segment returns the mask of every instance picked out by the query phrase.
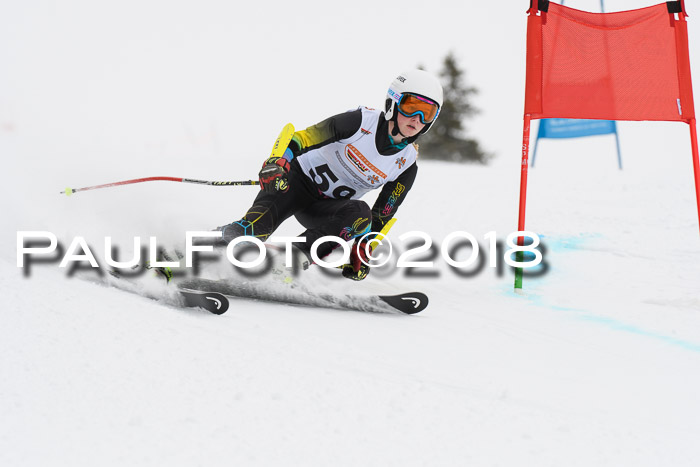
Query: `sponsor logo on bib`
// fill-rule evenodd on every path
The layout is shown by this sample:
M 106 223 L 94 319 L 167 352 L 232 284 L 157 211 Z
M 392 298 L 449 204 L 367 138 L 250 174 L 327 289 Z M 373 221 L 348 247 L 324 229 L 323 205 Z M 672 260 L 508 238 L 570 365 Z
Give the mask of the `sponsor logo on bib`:
M 361 173 L 365 173 L 369 171 L 369 169 L 362 161 L 364 158 L 360 151 L 356 149 L 353 145 L 349 144 L 345 148 L 345 156 Z
M 387 175 L 382 171 L 369 162 L 359 150 L 351 144 L 347 144 L 345 148 L 345 156 L 361 173 L 366 174 L 371 170 L 373 172 L 379 177 L 386 179 Z

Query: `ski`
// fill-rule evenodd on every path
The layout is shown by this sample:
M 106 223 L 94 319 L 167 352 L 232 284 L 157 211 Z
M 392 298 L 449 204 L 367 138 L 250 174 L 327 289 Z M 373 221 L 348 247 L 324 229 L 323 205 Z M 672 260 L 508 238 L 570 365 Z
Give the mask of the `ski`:
M 394 295 L 362 295 L 309 290 L 303 287 L 281 287 L 277 284 L 267 284 L 251 281 L 239 281 L 235 282 L 212 280 L 198 278 L 182 281 L 179 286 L 191 292 L 196 291 L 206 291 L 210 294 L 214 292 L 228 297 L 314 307 L 381 313 L 417 314 L 427 308 L 429 302 L 428 297 L 423 293 L 417 292 L 405 293 Z
M 179 289 L 178 291 L 183 300 L 185 306 L 194 308 L 198 307 L 206 310 L 213 314 L 220 315 L 227 311 L 229 307 L 229 302 L 228 298 L 221 294 L 216 292 L 211 292 L 196 290 Z
M 147 288 L 144 287 L 136 281 L 125 278 L 115 271 L 109 271 L 110 279 L 101 284 L 106 285 L 122 291 L 131 293 L 158 301 L 163 301 L 165 304 L 183 307 L 194 308 L 201 308 L 213 314 L 220 315 L 226 312 L 229 307 L 229 299 L 222 294 L 214 291 L 200 290 L 193 290 L 181 287 L 177 287 L 174 297 L 172 288 L 168 293 L 167 289 L 156 290 L 151 287 Z M 162 287 L 166 287 L 164 283 Z
M 379 298 L 394 308 L 406 314 L 415 314 L 425 309 L 428 304 L 428 298 L 425 294 L 418 292 L 413 292 L 409 293 L 405 293 L 397 295 L 390 295 L 392 296 L 382 295 Z
M 289 285 L 278 282 L 267 283 L 258 281 L 237 280 L 233 281 L 194 278 L 178 281 L 176 287 L 178 300 L 169 300 L 170 304 L 178 304 L 185 307 L 201 308 L 217 315 L 224 314 L 230 307 L 229 297 L 312 307 L 380 313 L 416 314 L 427 308 L 429 301 L 424 293 L 414 292 L 391 295 L 365 295 L 312 290 L 298 284 Z M 136 283 L 122 278 L 117 274 L 112 274 L 115 280 L 109 284 L 119 289 L 157 300 L 161 300 L 166 293 L 147 292 Z

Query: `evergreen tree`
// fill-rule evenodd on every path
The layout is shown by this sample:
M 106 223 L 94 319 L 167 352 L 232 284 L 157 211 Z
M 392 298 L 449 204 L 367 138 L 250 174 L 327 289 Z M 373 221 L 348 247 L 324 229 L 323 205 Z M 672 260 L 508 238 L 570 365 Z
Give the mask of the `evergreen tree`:
M 444 58 L 443 67 L 439 74 L 442 82 L 444 93 L 444 102 L 437 121 L 427 134 L 420 138 L 420 156 L 426 159 L 435 159 L 462 162 L 476 162 L 486 164 L 492 155 L 483 152 L 477 140 L 465 136 L 467 132 L 463 122 L 479 112 L 470 101 L 470 97 L 479 92 L 476 88 L 464 84 L 464 71 L 459 68 L 454 54 L 451 52 Z

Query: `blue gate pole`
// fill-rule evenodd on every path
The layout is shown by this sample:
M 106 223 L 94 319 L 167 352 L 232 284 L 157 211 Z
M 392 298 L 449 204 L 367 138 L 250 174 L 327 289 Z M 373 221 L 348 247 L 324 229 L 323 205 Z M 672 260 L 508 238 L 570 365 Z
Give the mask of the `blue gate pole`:
M 619 135 L 618 134 L 616 121 L 613 121 L 614 127 L 614 132 L 615 136 L 616 144 L 618 159 L 618 164 L 619 170 L 622 170 L 621 149 L 620 151 Z

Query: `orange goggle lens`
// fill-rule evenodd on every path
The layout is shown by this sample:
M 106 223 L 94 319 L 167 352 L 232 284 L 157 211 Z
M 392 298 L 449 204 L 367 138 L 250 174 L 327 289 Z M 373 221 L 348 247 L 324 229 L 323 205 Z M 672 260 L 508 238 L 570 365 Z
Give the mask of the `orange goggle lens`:
M 428 99 L 412 94 L 403 94 L 398 105 L 398 109 L 401 114 L 407 117 L 412 117 L 419 114 L 422 123 L 425 124 L 432 123 L 437 116 L 439 109 L 438 105 L 434 102 Z

